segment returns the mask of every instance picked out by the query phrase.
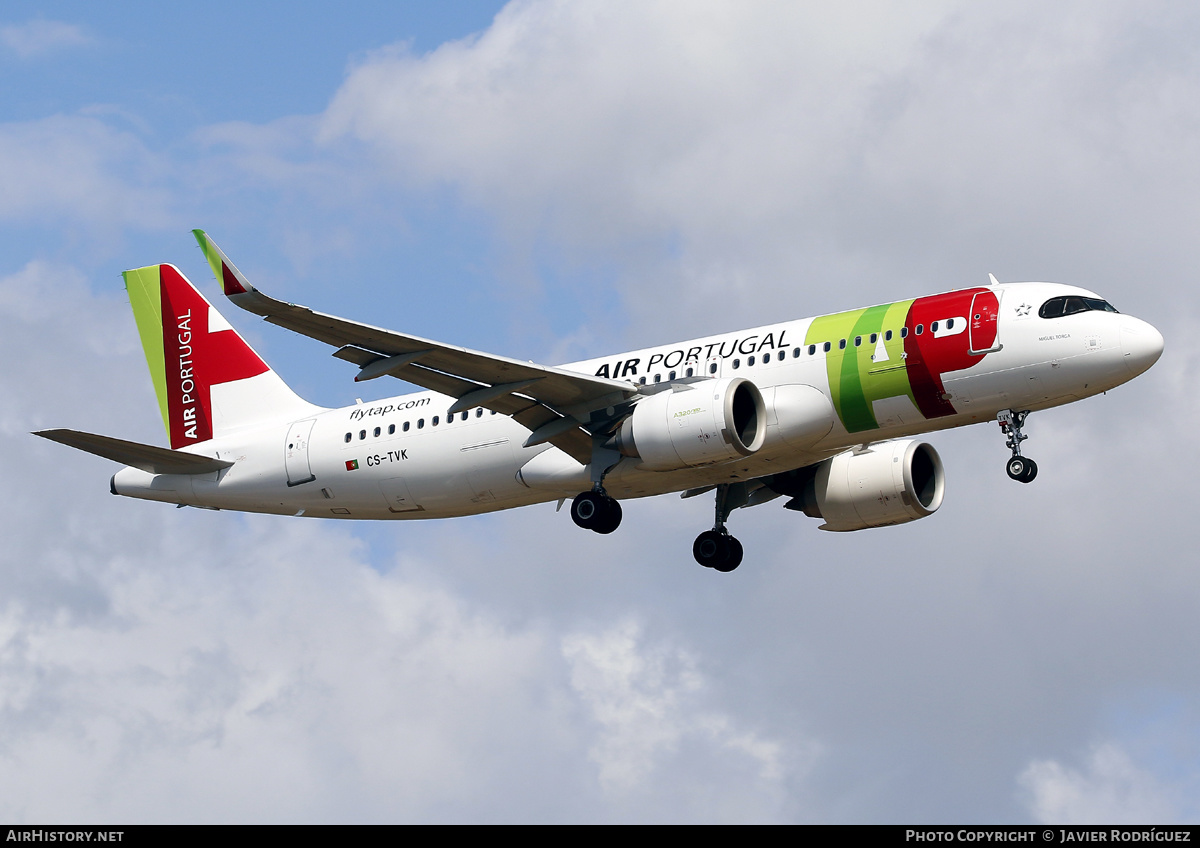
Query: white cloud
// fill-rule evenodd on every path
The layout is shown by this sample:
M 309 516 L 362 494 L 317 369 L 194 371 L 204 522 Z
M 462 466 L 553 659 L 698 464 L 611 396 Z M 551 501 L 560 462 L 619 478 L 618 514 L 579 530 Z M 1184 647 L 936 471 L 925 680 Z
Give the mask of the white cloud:
M 562 651 L 571 666 L 571 684 L 603 731 L 589 754 L 598 765 L 601 783 L 608 792 L 625 793 L 636 792 L 646 784 L 660 760 L 677 752 L 685 737 L 700 737 L 722 755 L 731 753 L 749 758 L 760 782 L 773 785 L 783 777 L 782 744 L 737 728 L 735 719 L 721 713 L 697 711 L 706 683 L 694 657 L 680 649 L 645 645 L 639 625 L 629 620 L 601 633 L 573 633 L 562 639 Z
M 1029 813 L 1038 823 L 1075 825 L 1098 824 L 1151 824 L 1164 825 L 1194 821 L 1198 810 L 1194 794 L 1188 793 L 1183 782 L 1166 782 L 1155 772 L 1138 765 L 1117 744 L 1098 745 L 1091 753 L 1083 769 L 1067 767 L 1054 760 L 1035 760 L 1019 775 L 1018 784 L 1026 795 Z
M 149 150 L 135 135 L 115 129 L 93 117 L 62 115 L 31 121 L 0 124 L 0 183 L 6 188 L 0 195 L 0 220 L 21 224 L 83 225 L 102 232 L 116 232 L 122 227 L 158 228 L 171 225 L 169 198 L 170 168 L 163 157 Z
M 26 59 L 59 50 L 87 45 L 93 40 L 80 26 L 64 22 L 36 19 L 23 24 L 12 24 L 0 26 L 0 44 L 22 59 Z

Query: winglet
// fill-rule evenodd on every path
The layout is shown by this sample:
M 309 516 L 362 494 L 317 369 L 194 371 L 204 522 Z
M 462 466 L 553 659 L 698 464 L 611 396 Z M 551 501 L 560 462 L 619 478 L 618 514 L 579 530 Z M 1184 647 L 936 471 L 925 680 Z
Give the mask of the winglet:
M 991 287 L 992 286 L 999 286 L 1000 284 L 996 277 L 991 273 L 988 274 Z
M 254 288 L 211 238 L 202 229 L 193 229 L 193 234 L 202 250 L 216 278 L 221 284 L 225 295 L 229 296 L 253 292 Z

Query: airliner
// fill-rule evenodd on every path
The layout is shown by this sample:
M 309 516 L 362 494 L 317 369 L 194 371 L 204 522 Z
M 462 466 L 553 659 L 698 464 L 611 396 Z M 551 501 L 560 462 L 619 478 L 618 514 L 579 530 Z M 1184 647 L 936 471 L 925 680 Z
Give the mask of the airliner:
M 164 448 L 68 429 L 42 430 L 35 434 L 123 464 L 109 484 L 112 494 L 195 507 L 338 519 L 417 519 L 462 516 L 567 499 L 575 525 L 605 535 L 621 524 L 623 502 L 659 494 L 714 495 L 714 523 L 693 542 L 694 560 L 721 573 L 739 567 L 744 548 L 726 527 L 732 511 L 785 497 L 784 507 L 823 521 L 819 529 L 846 532 L 905 523 L 932 515 L 944 501 L 945 475 L 939 455 L 920 434 L 983 422 L 997 422 L 1010 454 L 1005 471 L 1015 482 L 1030 483 L 1039 469 L 1022 451 L 1027 415 L 1112 390 L 1150 368 L 1162 354 L 1164 338 L 1151 324 L 1118 311 L 1092 291 L 1055 283 L 1002 283 L 990 274 L 988 285 L 684 341 L 553 367 L 507 358 L 342 319 L 270 297 L 255 288 L 202 229 L 194 234 L 227 300 L 267 321 L 337 348 L 333 355 L 357 367 L 356 381 L 397 378 L 424 390 L 330 410 L 299 398 L 175 266 L 160 263 L 123 274 L 171 448 Z

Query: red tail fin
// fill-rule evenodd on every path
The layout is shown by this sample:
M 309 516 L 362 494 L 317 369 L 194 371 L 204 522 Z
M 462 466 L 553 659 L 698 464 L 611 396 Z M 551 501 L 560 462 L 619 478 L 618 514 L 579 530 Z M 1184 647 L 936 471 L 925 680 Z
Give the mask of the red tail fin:
M 174 266 L 162 264 L 126 272 L 124 276 L 172 448 L 203 442 L 239 427 L 269 419 L 307 414 L 314 408 L 297 397 L 212 306 Z

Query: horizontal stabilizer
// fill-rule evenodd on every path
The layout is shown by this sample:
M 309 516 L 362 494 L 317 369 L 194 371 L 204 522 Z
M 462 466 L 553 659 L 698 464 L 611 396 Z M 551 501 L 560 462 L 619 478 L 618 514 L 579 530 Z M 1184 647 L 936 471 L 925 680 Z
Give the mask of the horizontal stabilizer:
M 104 458 L 154 474 L 197 474 L 210 473 L 232 466 L 233 462 L 195 454 L 67 429 L 53 429 L 33 432 L 33 434 Z

